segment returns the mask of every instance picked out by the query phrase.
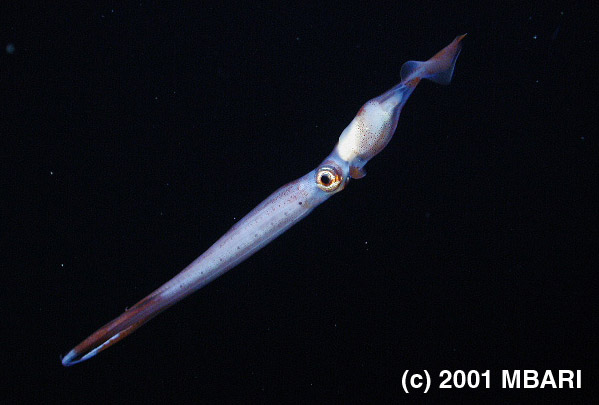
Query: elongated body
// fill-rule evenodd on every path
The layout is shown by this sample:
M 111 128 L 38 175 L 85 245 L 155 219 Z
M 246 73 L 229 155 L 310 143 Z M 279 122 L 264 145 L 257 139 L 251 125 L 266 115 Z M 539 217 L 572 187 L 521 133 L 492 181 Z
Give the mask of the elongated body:
M 351 178 L 357 179 L 365 176 L 364 165 L 388 144 L 395 131 L 401 110 L 420 80 L 424 78 L 443 84 L 450 83 L 463 34 L 426 62 L 409 61 L 402 66 L 400 83 L 381 95 L 365 103 L 352 121 L 342 133 L 334 150 L 317 168 L 300 178 L 278 189 L 237 223 L 206 251 L 177 275 L 115 319 L 102 327 L 69 352 L 62 360 L 62 365 L 69 366 L 88 359 L 127 336 L 156 315 L 221 275 L 253 254 L 307 215 L 315 208 L 334 194 L 344 189 Z

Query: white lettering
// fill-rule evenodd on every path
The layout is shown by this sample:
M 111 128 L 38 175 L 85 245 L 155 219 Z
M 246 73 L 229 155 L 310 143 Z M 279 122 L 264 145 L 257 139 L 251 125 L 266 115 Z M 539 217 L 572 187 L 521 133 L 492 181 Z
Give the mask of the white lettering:
M 416 388 L 420 388 L 423 384 L 422 382 L 418 382 L 417 384 L 416 380 L 421 381 L 422 381 L 423 377 L 415 373 L 410 379 L 410 383 L 412 387 Z
M 536 370 L 502 370 L 502 388 L 528 388 L 581 388 L 582 370 L 555 370 L 558 376 L 554 375 L 553 370 L 542 370 L 539 372 Z M 539 377 L 542 372 L 542 377 L 541 382 Z
M 568 382 L 568 388 L 573 388 L 574 386 L 573 380 L 574 376 L 574 373 L 570 370 L 559 370 L 559 388 L 563 388 L 564 387 L 564 383 Z M 568 375 L 568 377 L 565 376 Z
M 551 385 L 552 388 L 557 388 L 554 377 L 553 376 L 551 370 L 546 370 L 539 388 L 545 388 L 546 385 Z
M 524 384 L 523 385 L 524 388 L 537 388 L 539 384 L 538 377 L 538 372 L 535 370 L 524 370 L 523 376 L 524 380 Z
M 514 370 L 513 373 L 512 378 L 510 378 L 510 371 L 508 370 L 502 370 L 502 388 L 520 388 L 520 370 Z

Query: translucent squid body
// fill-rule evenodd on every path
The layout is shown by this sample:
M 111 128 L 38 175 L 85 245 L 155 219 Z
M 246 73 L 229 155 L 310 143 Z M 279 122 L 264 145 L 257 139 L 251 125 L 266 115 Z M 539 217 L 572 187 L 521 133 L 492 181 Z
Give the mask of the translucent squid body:
M 336 146 L 330 155 L 314 170 L 278 189 L 238 222 L 206 251 L 177 275 L 115 319 L 103 326 L 69 352 L 61 361 L 65 367 L 87 360 L 126 337 L 156 315 L 207 284 L 252 255 L 310 213 L 313 209 L 346 187 L 351 178 L 358 179 L 365 176 L 364 165 L 388 144 L 394 134 L 402 108 L 421 79 L 428 79 L 441 84 L 448 84 L 451 80 L 455 64 L 461 48 L 461 41 L 465 35 L 461 35 L 430 59 L 424 62 L 408 61 L 401 67 L 401 82 L 383 94 L 365 103 L 356 116 L 342 133 Z

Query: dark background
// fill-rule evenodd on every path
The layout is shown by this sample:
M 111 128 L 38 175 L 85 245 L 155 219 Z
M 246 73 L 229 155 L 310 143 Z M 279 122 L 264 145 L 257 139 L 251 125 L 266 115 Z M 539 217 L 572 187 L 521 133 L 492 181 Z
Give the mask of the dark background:
M 491 370 L 493 389 L 432 390 L 425 398 L 515 402 L 548 399 L 575 404 L 589 398 L 597 370 L 597 251 L 598 173 L 596 81 L 597 28 L 592 12 L 576 2 L 489 5 L 427 2 L 274 6 L 264 4 L 145 2 L 46 6 L 4 2 L 0 16 L 0 79 L 5 203 L 3 212 L 4 290 L 3 361 L 10 377 L 3 379 L 4 398 L 73 401 L 207 401 L 341 400 L 396 401 L 420 396 L 401 392 L 402 371 L 426 369 L 437 378 L 441 369 Z M 177 273 L 276 188 L 312 170 L 333 148 L 339 135 L 364 102 L 398 83 L 401 64 L 410 59 L 425 60 L 465 31 L 468 35 L 449 88 L 423 81 L 404 108 L 396 134 L 390 145 L 367 165 L 367 173 L 253 257 L 96 358 L 71 368 L 61 367 L 60 358 L 85 337 Z M 501 369 L 582 369 L 583 390 L 499 390 Z

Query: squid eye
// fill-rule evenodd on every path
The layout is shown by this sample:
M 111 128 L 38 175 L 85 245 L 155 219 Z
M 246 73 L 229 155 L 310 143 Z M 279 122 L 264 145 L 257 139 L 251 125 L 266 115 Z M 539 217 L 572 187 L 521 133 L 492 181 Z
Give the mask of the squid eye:
M 323 167 L 318 170 L 316 176 L 316 180 L 318 187 L 324 191 L 330 192 L 336 190 L 342 182 L 342 178 L 337 172 L 334 168 L 328 167 Z

